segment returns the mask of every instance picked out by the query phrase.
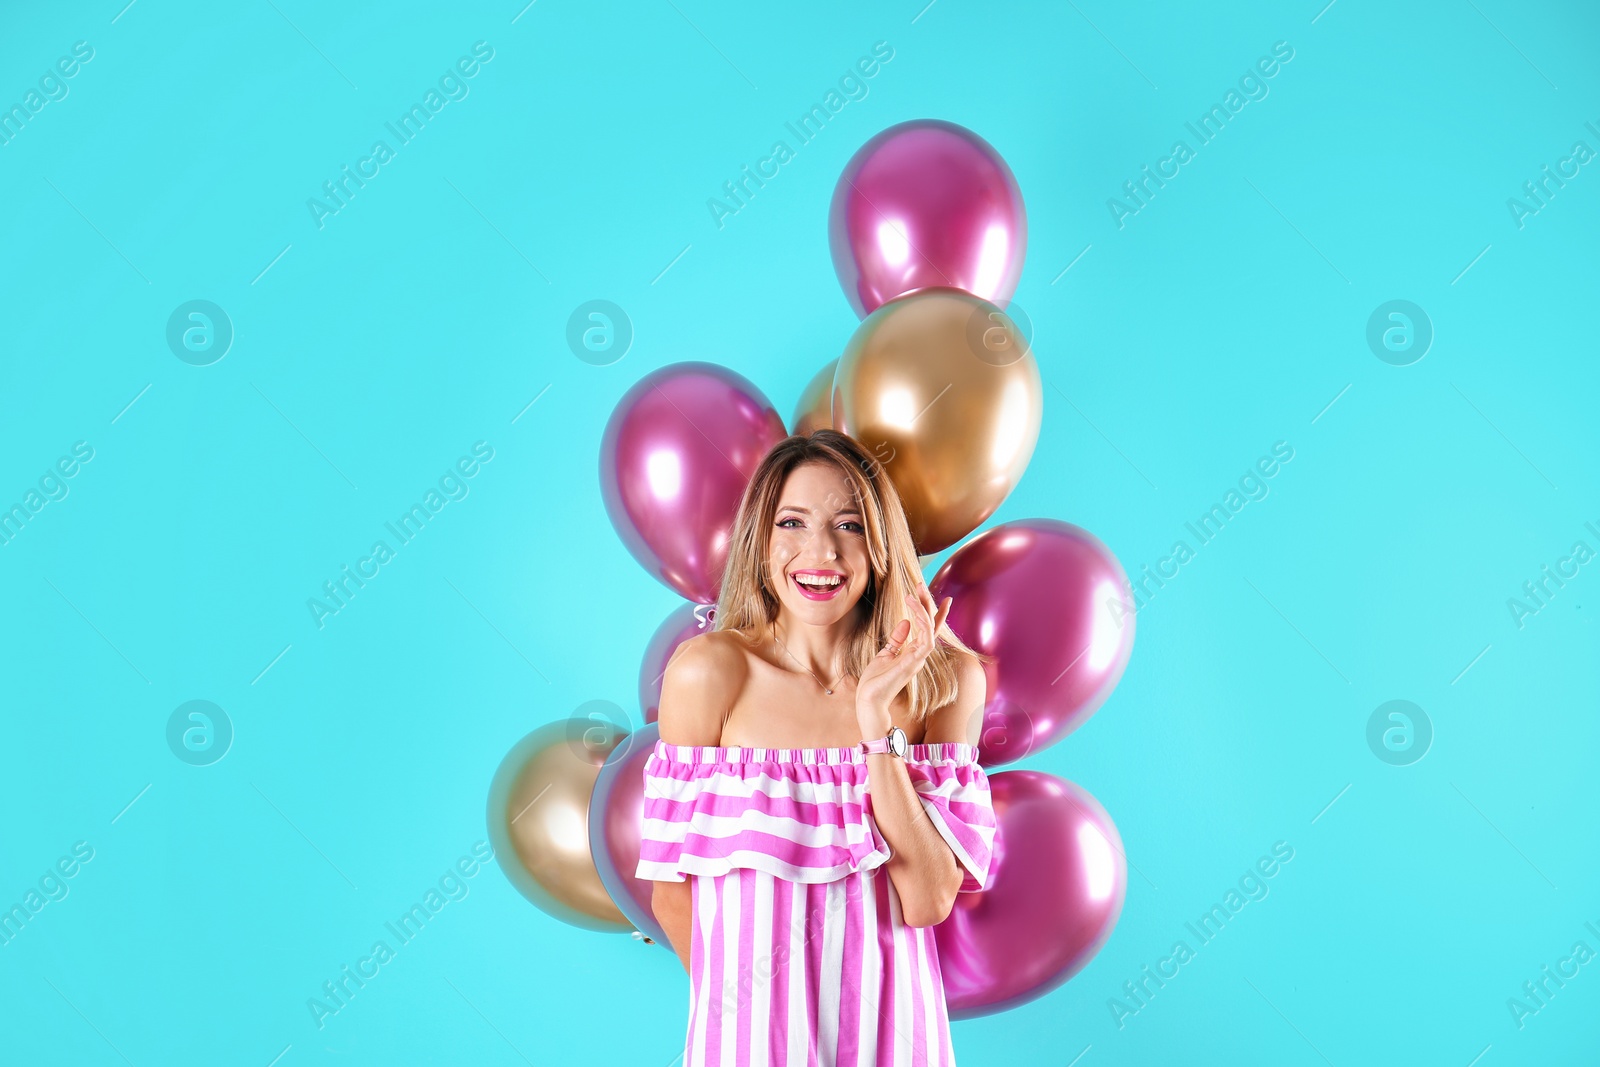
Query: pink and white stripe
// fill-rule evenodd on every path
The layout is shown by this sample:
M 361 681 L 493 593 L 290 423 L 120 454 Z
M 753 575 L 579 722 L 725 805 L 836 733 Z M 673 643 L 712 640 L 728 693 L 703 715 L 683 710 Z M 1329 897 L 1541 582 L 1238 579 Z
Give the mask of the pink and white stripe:
M 853 748 L 768 749 L 733 746 L 677 746 L 658 741 L 645 766 L 644 819 L 639 878 L 693 882 L 689 1017 L 683 1067 L 954 1067 L 948 1018 L 933 928 L 906 926 L 892 881 L 880 870 L 893 853 L 872 818 L 866 758 Z M 972 744 L 912 744 L 907 753 L 907 770 L 925 810 L 963 868 L 962 892 L 980 891 L 989 875 L 996 826 L 988 784 Z

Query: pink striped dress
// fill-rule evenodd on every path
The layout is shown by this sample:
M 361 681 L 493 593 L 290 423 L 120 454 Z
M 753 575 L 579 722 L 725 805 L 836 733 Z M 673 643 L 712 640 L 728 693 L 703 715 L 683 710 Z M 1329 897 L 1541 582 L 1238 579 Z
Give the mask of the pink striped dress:
M 934 928 L 906 926 L 893 882 L 881 868 L 893 853 L 873 818 L 866 756 L 853 748 L 767 748 L 657 744 L 646 762 L 640 878 L 692 882 L 689 1015 L 683 1067 L 953 1067 L 954 1061 Z M 907 770 L 925 811 L 963 869 L 962 893 L 982 890 L 988 876 L 996 827 L 988 780 L 970 743 L 929 743 L 908 746 Z

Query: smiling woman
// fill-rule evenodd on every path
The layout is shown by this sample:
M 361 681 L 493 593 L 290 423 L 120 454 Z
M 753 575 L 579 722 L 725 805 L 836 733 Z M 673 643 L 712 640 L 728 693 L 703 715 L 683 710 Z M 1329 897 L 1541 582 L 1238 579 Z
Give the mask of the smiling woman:
M 944 625 L 951 601 L 935 606 L 921 575 L 903 506 L 881 463 L 847 435 L 824 429 L 784 439 L 769 452 L 745 488 L 732 533 L 713 631 L 684 641 L 666 666 L 659 708 L 660 737 L 646 763 L 638 877 L 654 880 L 652 910 L 692 980 L 684 1067 L 796 1064 L 955 1065 L 934 927 L 949 915 L 958 893 L 982 890 L 990 868 L 997 822 L 976 745 L 985 685 L 980 659 Z

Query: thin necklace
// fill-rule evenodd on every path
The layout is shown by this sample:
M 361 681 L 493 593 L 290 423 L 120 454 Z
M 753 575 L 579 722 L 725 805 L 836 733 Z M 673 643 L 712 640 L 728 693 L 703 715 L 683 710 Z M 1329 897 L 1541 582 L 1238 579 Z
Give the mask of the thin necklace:
M 812 672 L 802 663 L 788 651 L 787 647 L 781 639 L 777 635 L 776 627 L 773 627 L 773 636 L 785 653 L 792 660 L 815 679 L 823 689 L 825 694 L 832 695 L 834 691 L 833 688 L 825 684 Z

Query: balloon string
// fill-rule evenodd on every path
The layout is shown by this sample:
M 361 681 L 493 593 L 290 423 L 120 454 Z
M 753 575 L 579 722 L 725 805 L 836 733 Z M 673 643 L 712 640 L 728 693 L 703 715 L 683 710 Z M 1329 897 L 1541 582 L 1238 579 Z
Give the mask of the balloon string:
M 693 608 L 693 614 L 697 621 L 697 629 L 705 629 L 708 623 L 715 620 L 716 606 L 712 604 L 695 604 Z

